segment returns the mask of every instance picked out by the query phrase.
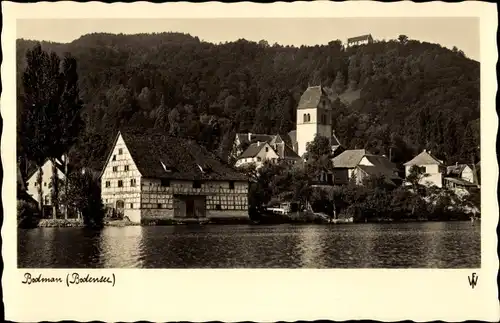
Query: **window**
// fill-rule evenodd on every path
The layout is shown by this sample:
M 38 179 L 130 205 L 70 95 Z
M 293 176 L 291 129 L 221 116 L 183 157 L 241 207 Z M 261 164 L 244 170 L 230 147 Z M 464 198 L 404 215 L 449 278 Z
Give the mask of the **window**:
M 310 114 L 307 114 L 307 121 L 310 122 L 311 120 Z
M 35 182 L 34 184 L 35 188 L 37 186 L 37 182 Z
M 160 203 L 158 203 L 157 206 L 157 208 L 162 208 L 162 204 Z
M 123 187 L 123 181 L 122 180 L 118 180 L 118 187 Z
M 112 161 L 116 161 L 116 155 L 113 155 Z
M 113 172 L 117 172 L 118 171 L 118 167 L 117 166 L 113 166 L 112 170 Z
M 124 168 L 125 171 L 129 171 L 129 165 L 125 165 Z
M 215 207 L 216 210 L 222 210 L 222 208 L 220 204 L 217 204 Z
M 45 204 L 49 204 L 50 200 L 48 195 L 46 195 L 45 198 Z
M 261 157 L 257 157 L 257 161 L 261 162 L 259 161 L 261 161 Z
M 303 116 L 303 120 L 304 124 L 306 122 L 308 122 L 307 119 L 307 114 L 304 114 Z
M 105 187 L 110 187 L 110 181 L 106 181 L 105 183 Z
M 235 188 L 234 181 L 230 181 L 229 184 L 229 189 L 234 189 Z
M 136 179 L 131 179 L 130 181 L 130 185 L 131 187 L 135 187 L 136 185 Z
M 269 147 L 265 147 L 265 151 L 268 152 L 269 151 Z
M 44 184 L 45 188 L 47 185 L 47 183 L 45 181 Z
M 194 181 L 193 184 L 193 188 L 201 188 L 201 182 L 199 181 Z
M 166 187 L 170 187 L 170 180 L 166 179 L 162 179 L 161 182 L 161 186 Z
M 130 208 L 133 209 L 133 203 L 130 203 Z
M 123 149 L 121 148 L 119 148 L 118 153 L 120 155 L 122 155 L 123 151 Z

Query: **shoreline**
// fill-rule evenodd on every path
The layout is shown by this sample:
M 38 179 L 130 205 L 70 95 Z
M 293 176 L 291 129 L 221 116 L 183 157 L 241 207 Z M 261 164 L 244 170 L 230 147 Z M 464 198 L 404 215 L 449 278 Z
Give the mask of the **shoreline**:
M 191 225 L 268 225 L 284 225 L 288 224 L 297 225 L 342 225 L 375 224 L 393 223 L 396 224 L 422 222 L 459 222 L 470 221 L 470 219 L 461 218 L 449 219 L 431 219 L 421 218 L 419 219 L 403 219 L 399 220 L 385 219 L 378 219 L 365 222 L 345 222 L 331 223 L 324 221 L 285 220 L 283 219 L 268 219 L 261 221 L 253 221 L 249 219 L 201 219 L 197 221 L 192 219 L 187 220 L 179 219 L 165 219 L 147 220 L 140 223 L 131 222 L 127 220 L 105 220 L 102 227 L 115 227 L 142 226 L 146 227 L 151 226 L 168 226 Z M 23 227 L 18 225 L 18 229 L 51 228 L 84 228 L 85 226 L 82 220 L 72 219 L 41 219 L 38 223 Z M 475 222 L 481 222 L 479 217 Z

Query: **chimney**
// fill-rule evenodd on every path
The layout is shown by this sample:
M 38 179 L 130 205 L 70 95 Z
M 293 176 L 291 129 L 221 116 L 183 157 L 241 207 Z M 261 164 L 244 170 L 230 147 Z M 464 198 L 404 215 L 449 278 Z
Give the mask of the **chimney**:
M 260 146 L 261 142 L 260 144 L 260 141 L 257 141 L 257 145 Z
M 424 149 L 423 148 L 423 152 L 426 152 L 428 150 Z
M 458 162 L 457 161 L 455 166 L 458 166 Z
M 248 136 L 248 141 L 251 141 L 252 132 L 251 134 L 249 131 Z

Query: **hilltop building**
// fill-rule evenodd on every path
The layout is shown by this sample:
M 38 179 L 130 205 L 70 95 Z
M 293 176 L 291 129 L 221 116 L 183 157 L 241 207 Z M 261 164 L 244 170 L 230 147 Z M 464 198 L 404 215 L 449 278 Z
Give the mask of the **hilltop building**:
M 348 37 L 347 43 L 348 48 L 349 46 L 362 45 L 369 44 L 373 43 L 373 38 L 371 34 L 366 34 L 368 35 L 363 35 L 355 37 L 349 38 Z
M 443 163 L 443 161 L 438 159 L 431 154 L 431 152 L 424 149 L 421 153 L 409 161 L 404 164 L 405 168 L 406 178 L 410 173 L 412 167 L 417 167 L 420 173 L 424 174 L 420 181 L 420 185 L 431 186 L 435 186 L 439 188 L 443 188 L 443 178 L 446 173 L 446 168 Z
M 140 222 L 144 219 L 182 219 L 239 218 L 248 218 L 248 178 L 239 173 L 197 144 L 190 140 L 158 134 L 135 134 L 121 131 L 117 135 L 101 174 L 101 197 L 105 205 L 134 222 Z
M 351 180 L 355 180 L 356 184 L 361 185 L 366 178 L 373 176 L 384 176 L 387 182 L 393 185 L 400 185 L 402 181 L 398 174 L 398 170 L 395 164 L 390 161 L 386 156 L 375 155 L 364 149 L 356 149 L 354 150 L 346 150 L 333 159 L 332 160 L 334 171 L 334 184 L 346 184 Z

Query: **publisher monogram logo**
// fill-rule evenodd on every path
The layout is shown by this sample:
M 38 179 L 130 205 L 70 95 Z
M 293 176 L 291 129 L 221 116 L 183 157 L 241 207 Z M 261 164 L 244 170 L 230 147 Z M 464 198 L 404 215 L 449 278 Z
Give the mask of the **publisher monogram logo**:
M 470 285 L 473 290 L 474 288 L 477 284 L 478 280 L 478 275 L 476 273 L 472 273 L 472 275 L 468 276 L 469 285 Z

